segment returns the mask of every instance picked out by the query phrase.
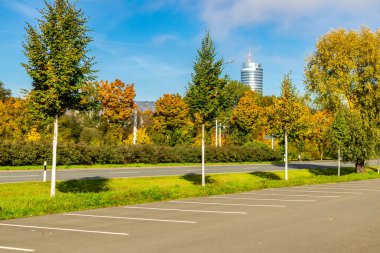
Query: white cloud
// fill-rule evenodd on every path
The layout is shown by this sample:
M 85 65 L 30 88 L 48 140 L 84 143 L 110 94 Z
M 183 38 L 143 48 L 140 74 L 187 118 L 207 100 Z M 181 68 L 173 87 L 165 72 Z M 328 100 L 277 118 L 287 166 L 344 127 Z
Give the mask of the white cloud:
M 167 42 L 168 41 L 174 40 L 177 39 L 177 36 L 173 34 L 161 34 L 154 36 L 152 39 L 153 44 L 157 46 L 161 45 Z
M 314 26 L 322 25 L 325 26 L 329 24 L 335 25 L 343 21 L 348 25 L 352 24 L 359 25 L 367 24 L 371 25 L 376 23 L 380 9 L 380 2 L 376 0 L 337 0 L 333 1 L 329 0 L 254 0 L 204 0 L 199 3 L 201 19 L 205 21 L 213 31 L 220 35 L 227 35 L 232 30 L 239 27 L 252 26 L 266 24 L 274 24 L 281 29 L 287 31 L 307 28 L 312 29 L 319 28 Z

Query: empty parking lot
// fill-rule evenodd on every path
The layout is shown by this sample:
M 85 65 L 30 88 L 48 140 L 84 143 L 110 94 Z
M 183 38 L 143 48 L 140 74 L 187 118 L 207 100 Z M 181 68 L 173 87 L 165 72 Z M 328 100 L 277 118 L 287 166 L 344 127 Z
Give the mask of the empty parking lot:
M 379 252 L 380 222 L 379 216 L 380 212 L 380 180 L 368 180 L 366 181 L 270 189 L 226 195 L 214 196 L 129 206 L 101 209 L 12 220 L 0 221 L 0 252 Z

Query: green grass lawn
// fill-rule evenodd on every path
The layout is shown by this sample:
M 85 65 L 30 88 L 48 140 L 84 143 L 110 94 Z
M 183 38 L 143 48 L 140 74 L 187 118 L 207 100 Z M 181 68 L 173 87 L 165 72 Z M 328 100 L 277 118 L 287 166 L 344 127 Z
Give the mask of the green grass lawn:
M 78 180 L 61 181 L 57 183 L 57 192 L 55 198 L 49 198 L 50 183 L 31 182 L 25 183 L 0 184 L 0 219 L 8 219 L 48 214 L 124 205 L 128 205 L 175 199 L 223 194 L 270 188 L 312 184 L 316 184 L 360 180 L 380 178 L 377 168 L 369 169 L 363 174 L 355 174 L 353 168 L 343 168 L 341 177 L 335 176 L 337 169 L 321 169 L 289 170 L 289 181 L 283 180 L 284 173 L 280 171 L 227 174 L 209 174 L 206 178 L 207 185 L 204 189 L 201 185 L 201 176 L 195 175 L 143 178 L 112 179 Z

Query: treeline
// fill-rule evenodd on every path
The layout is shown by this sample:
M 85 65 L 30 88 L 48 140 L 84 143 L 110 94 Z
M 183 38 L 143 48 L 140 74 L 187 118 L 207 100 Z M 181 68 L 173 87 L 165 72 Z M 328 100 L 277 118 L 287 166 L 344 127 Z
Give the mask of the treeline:
M 11 97 L 10 92 L 0 82 L 0 114 L 1 164 L 23 164 L 40 163 L 44 159 L 49 159 L 48 142 L 52 139 L 54 115 L 59 116 L 59 150 L 58 162 L 63 164 L 120 163 L 143 162 L 151 163 L 164 162 L 199 162 L 202 124 L 206 130 L 206 142 L 209 146 L 207 160 L 216 162 L 231 161 L 237 162 L 282 159 L 285 143 L 289 140 L 288 153 L 290 159 L 311 159 L 336 158 L 340 153 L 344 161 L 354 161 L 358 171 L 363 171 L 365 160 L 380 154 L 380 89 L 378 77 L 380 72 L 375 66 L 380 65 L 380 58 L 373 57 L 380 54 L 380 49 L 370 45 L 380 44 L 380 34 L 363 27 L 360 31 L 332 30 L 317 42 L 316 51 L 307 59 L 305 73 L 306 94 L 301 96 L 293 84 L 290 75 L 285 75 L 282 83 L 280 96 L 267 96 L 251 91 L 249 87 L 222 75 L 224 59 L 218 59 L 210 33 L 206 32 L 197 55 L 192 74 L 184 96 L 177 94 L 165 94 L 156 101 L 154 111 L 140 111 L 135 102 L 134 84 L 126 84 L 120 80 L 110 81 L 86 81 L 75 95 L 75 100 L 67 100 L 70 106 L 62 106 L 49 115 L 50 106 L 55 106 L 54 97 L 46 97 L 45 91 L 35 89 L 26 93 L 23 99 Z M 361 48 L 353 54 L 352 48 Z

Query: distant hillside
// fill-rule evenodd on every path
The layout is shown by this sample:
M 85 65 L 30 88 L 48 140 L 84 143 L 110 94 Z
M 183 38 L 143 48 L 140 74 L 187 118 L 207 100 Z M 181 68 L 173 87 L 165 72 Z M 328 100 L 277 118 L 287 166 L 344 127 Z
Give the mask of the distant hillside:
M 154 112 L 155 108 L 155 102 L 147 101 L 136 101 L 137 106 L 138 104 L 138 109 L 141 111 L 145 111 L 149 110 L 153 112 Z

